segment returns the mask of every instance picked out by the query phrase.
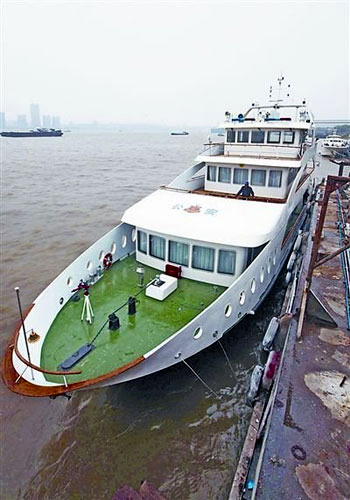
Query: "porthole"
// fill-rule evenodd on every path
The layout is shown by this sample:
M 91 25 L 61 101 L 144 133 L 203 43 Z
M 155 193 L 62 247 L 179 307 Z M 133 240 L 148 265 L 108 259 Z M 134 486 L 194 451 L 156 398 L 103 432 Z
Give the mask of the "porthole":
M 251 282 L 251 293 L 254 294 L 256 290 L 256 281 L 254 277 Z
M 62 296 L 59 300 L 59 304 L 62 305 L 64 301 L 64 299 Z
M 106 253 L 102 250 L 101 249 L 99 256 L 99 261 L 100 261 L 102 262 L 104 258 L 105 254 Z
M 267 270 L 268 274 L 270 274 L 271 270 L 271 268 L 272 260 L 270 256 L 268 259 Z
M 240 311 L 238 314 L 238 318 L 240 318 L 242 314 Z
M 198 326 L 200 327 L 197 327 L 194 333 L 194 339 L 199 339 L 202 335 L 203 331 L 202 327 Z
M 225 315 L 226 317 L 230 317 L 230 316 L 232 313 L 232 309 L 231 305 L 228 304 L 225 309 Z
M 136 238 L 137 232 L 135 227 L 132 232 L 132 234 L 131 238 L 134 243 L 136 240 Z
M 276 263 L 276 256 L 277 252 L 275 249 L 273 257 L 273 264 L 275 267 Z
M 123 235 L 121 239 L 121 244 L 122 248 L 125 248 L 127 243 L 127 239 L 126 235 Z
M 112 255 L 114 255 L 116 251 L 117 247 L 116 243 L 114 241 L 113 244 L 111 246 L 111 251 Z
M 261 267 L 260 274 L 260 282 L 263 283 L 265 275 L 265 271 L 264 267 Z
M 92 269 L 92 263 L 90 260 L 88 261 L 86 266 L 87 270 L 91 271 Z
M 239 301 L 240 305 L 243 305 L 245 302 L 245 292 L 243 291 L 242 290 L 239 297 Z
M 72 277 L 68 277 L 67 282 L 67 286 L 71 287 L 73 285 L 73 281 Z

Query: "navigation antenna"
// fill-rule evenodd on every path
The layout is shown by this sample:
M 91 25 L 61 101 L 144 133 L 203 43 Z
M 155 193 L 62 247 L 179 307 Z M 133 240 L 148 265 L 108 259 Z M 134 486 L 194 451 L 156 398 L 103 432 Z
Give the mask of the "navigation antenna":
M 281 73 L 281 77 L 277 78 L 278 83 L 278 95 L 277 99 L 273 99 L 273 94 L 277 91 L 276 87 L 275 90 L 270 84 L 269 93 L 269 98 L 270 102 L 276 102 L 274 103 L 282 102 L 283 100 L 283 96 L 281 95 L 283 90 L 282 83 L 285 79 L 283 75 Z M 288 84 L 287 87 L 286 93 L 286 97 L 289 98 L 290 96 L 290 84 Z

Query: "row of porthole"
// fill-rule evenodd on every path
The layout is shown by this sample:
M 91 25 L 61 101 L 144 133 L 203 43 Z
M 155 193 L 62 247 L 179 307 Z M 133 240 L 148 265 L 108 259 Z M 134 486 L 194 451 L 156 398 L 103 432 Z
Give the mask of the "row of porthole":
M 102 262 L 106 254 L 110 253 L 113 255 L 115 254 L 117 247 L 117 246 L 116 242 L 113 242 L 110 249 L 110 252 L 106 252 L 103 250 L 100 251 L 99 256 L 99 261 Z M 125 248 L 127 244 L 127 237 L 124 233 L 121 238 L 121 248 Z M 91 272 L 93 268 L 93 264 L 91 260 L 88 260 L 86 264 L 86 269 Z M 132 232 L 131 238 L 134 243 L 136 240 L 136 230 L 135 228 Z M 70 288 L 73 284 L 73 279 L 72 277 L 68 277 L 67 282 L 67 284 Z
M 267 267 L 267 271 L 269 275 L 271 271 L 271 264 L 276 265 L 276 250 L 275 250 L 273 258 L 269 257 Z M 201 326 L 200 326 L 195 329 L 194 334 L 194 339 L 198 339 L 203 335 L 203 330 Z M 231 316 L 232 312 L 232 307 L 229 303 L 225 308 L 224 314 L 227 318 Z M 242 305 L 245 303 L 246 295 L 244 291 L 241 291 L 239 298 L 239 304 Z M 252 278 L 250 289 L 252 294 L 254 294 L 256 290 L 256 278 Z M 262 284 L 264 280 L 265 270 L 264 266 L 262 266 L 260 272 L 260 281 Z M 238 313 L 238 318 L 242 317 L 241 316 L 241 312 Z

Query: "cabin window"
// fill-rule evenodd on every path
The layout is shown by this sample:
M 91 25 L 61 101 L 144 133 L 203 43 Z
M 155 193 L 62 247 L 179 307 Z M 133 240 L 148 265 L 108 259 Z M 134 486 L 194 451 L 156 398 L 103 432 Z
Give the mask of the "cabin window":
M 297 168 L 290 168 L 288 173 L 288 177 L 287 184 L 289 185 L 295 178 L 297 176 L 298 170 Z
M 182 243 L 173 241 L 169 241 L 169 255 L 168 260 L 173 263 L 185 266 L 187 267 L 188 266 L 189 256 L 189 245 Z
M 154 235 L 150 235 L 149 239 L 149 243 L 150 247 L 149 252 L 151 256 L 164 260 L 165 260 L 165 239 Z
M 269 175 L 268 186 L 271 187 L 281 187 L 282 175 L 282 171 L 280 170 L 270 170 Z
M 218 273 L 220 273 L 234 275 L 235 271 L 235 266 L 236 252 L 233 251 L 219 250 L 218 269 Z
M 283 136 L 283 143 L 286 144 L 293 144 L 294 142 L 294 135 L 295 135 L 294 131 L 284 131 Z
M 248 169 L 242 168 L 234 168 L 233 179 L 233 183 L 238 184 L 244 184 L 247 180 L 248 182 Z
M 227 132 L 227 142 L 229 142 L 234 143 L 235 141 L 235 130 L 231 129 L 228 129 Z
M 265 186 L 266 182 L 266 172 L 267 171 L 263 170 L 252 169 L 251 178 L 251 184 L 255 186 Z
M 280 143 L 281 132 L 279 131 L 270 131 L 268 132 L 267 141 L 269 143 L 276 144 Z
M 266 243 L 265 244 L 258 246 L 260 247 L 248 248 L 247 251 L 247 267 L 249 266 L 260 253 L 263 249 L 265 247 Z
M 304 142 L 307 135 L 307 131 L 303 130 L 299 132 L 299 143 L 302 144 Z
M 209 271 L 214 271 L 214 257 L 215 253 L 214 249 L 200 246 L 193 245 L 192 262 L 192 267 L 196 269 L 204 270 Z
M 231 181 L 231 168 L 227 167 L 219 167 L 219 179 L 218 177 L 219 182 L 228 183 L 232 182 Z
M 237 142 L 242 143 L 248 143 L 249 141 L 249 131 L 247 131 L 239 130 L 238 133 L 237 138 Z
M 265 135 L 264 131 L 258 130 L 253 130 L 251 133 L 251 143 L 264 143 L 264 139 Z
M 147 254 L 147 235 L 145 232 L 138 230 L 137 233 L 137 239 L 138 251 Z
M 208 167 L 207 176 L 207 180 L 210 181 L 216 181 L 217 173 L 217 167 L 215 166 L 209 165 Z

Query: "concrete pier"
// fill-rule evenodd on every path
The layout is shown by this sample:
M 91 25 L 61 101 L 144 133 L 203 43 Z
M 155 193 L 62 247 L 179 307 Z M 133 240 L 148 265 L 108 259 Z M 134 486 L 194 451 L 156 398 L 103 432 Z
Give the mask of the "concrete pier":
M 350 191 L 348 184 L 342 199 L 337 192 L 331 193 L 324 221 L 321 242 L 315 255 L 313 251 L 317 222 L 321 213 L 322 198 L 316 204 L 310 227 L 309 239 L 306 246 L 293 306 L 293 317 L 289 325 L 278 374 L 270 394 L 262 394 L 257 404 L 262 417 L 257 420 L 254 411 L 253 415 L 255 431 L 247 438 L 231 492 L 230 499 L 245 498 L 270 499 L 350 499 L 350 334 L 347 314 L 349 297 L 345 282 L 341 253 L 321 265 L 316 263 L 334 252 L 347 242 L 339 222 L 340 212 L 347 218 L 349 213 Z M 311 286 L 308 280 L 311 276 Z

